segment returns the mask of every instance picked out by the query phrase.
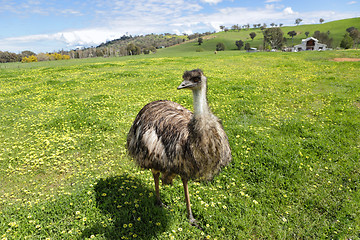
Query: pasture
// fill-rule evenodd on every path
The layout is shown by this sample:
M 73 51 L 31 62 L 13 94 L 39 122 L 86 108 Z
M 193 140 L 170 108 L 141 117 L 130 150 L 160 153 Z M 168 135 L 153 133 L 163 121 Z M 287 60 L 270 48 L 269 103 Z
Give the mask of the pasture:
M 246 53 L 238 51 L 213 53 L 183 53 L 176 56 L 160 51 L 156 55 L 115 58 L 103 58 L 22 64 L 0 64 L 0 239 L 359 239 L 360 233 L 360 62 L 334 62 L 334 58 L 360 58 L 360 51 L 346 51 L 286 53 Z M 208 78 L 208 100 L 213 113 L 222 119 L 232 150 L 233 161 L 210 183 L 191 182 L 189 188 L 194 216 L 200 221 L 203 231 L 188 224 L 181 180 L 177 178 L 172 186 L 161 186 L 161 198 L 170 208 L 155 207 L 154 185 L 151 172 L 138 169 L 125 152 L 126 135 L 138 111 L 148 102 L 161 99 L 173 100 L 192 110 L 192 92 L 175 90 L 181 81 L 183 72 L 200 67 Z

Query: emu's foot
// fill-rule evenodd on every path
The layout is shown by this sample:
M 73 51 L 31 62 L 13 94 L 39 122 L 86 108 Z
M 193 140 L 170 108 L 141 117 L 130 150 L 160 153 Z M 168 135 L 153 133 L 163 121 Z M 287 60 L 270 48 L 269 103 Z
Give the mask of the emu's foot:
M 156 201 L 156 206 L 166 208 L 167 208 L 169 207 L 162 202 L 163 201 Z
M 192 216 L 190 218 L 189 216 L 189 221 L 191 225 L 196 227 L 201 230 L 203 230 L 199 225 L 197 220 Z

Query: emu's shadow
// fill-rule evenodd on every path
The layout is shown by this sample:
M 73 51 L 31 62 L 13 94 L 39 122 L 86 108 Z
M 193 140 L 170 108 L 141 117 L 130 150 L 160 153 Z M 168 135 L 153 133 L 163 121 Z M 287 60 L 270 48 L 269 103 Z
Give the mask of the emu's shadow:
M 166 209 L 155 206 L 153 191 L 142 185 L 140 180 L 127 174 L 119 176 L 99 180 L 94 188 L 95 192 L 97 206 L 107 218 L 111 217 L 111 222 L 107 224 L 103 222 L 105 217 L 83 231 L 82 238 L 87 238 L 93 235 L 102 234 L 108 239 L 122 239 L 122 237 L 129 239 L 135 238 L 140 239 L 150 239 L 162 232 L 166 229 L 168 218 Z

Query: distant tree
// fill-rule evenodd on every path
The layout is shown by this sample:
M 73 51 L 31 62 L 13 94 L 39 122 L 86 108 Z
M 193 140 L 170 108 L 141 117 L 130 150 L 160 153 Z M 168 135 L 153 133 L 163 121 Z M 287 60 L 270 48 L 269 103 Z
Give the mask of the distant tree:
M 138 55 L 142 52 L 141 51 L 140 47 L 137 46 L 133 43 L 131 43 L 127 45 L 127 50 L 129 55 Z
M 15 62 L 19 62 L 21 59 L 21 54 L 17 54 L 6 51 L 4 52 L 0 51 L 0 63 Z
M 349 36 L 353 39 L 355 47 L 357 48 L 358 43 L 359 45 L 360 37 L 360 31 L 358 29 L 354 28 L 349 34 Z
M 345 49 L 348 49 L 352 47 L 353 43 L 353 39 L 351 38 L 349 33 L 346 33 L 340 44 L 340 48 L 341 47 Z
M 347 28 L 346 31 L 349 33 L 354 30 L 356 29 L 356 28 L 352 26 L 352 27 Z
M 270 26 L 273 27 L 277 24 L 274 23 L 271 23 Z
M 216 47 L 216 51 L 225 51 L 225 47 L 224 43 L 220 42 L 218 43 L 217 43 Z
M 230 28 L 235 31 L 235 30 L 239 31 L 240 29 L 239 25 L 238 24 L 234 25 Z
M 144 54 L 150 54 L 151 52 L 155 53 L 156 52 L 156 48 L 153 46 L 148 46 L 144 48 L 143 51 Z
M 256 33 L 254 32 L 252 32 L 249 34 L 252 40 L 256 37 Z
M 102 57 L 104 54 L 104 52 L 100 49 L 96 49 L 95 53 L 96 57 Z
M 244 49 L 248 51 L 249 49 L 250 51 L 251 45 L 250 47 L 250 43 L 246 43 Z
M 281 23 L 280 22 L 279 27 L 282 27 L 284 25 Z
M 333 38 L 331 38 L 330 39 L 329 34 L 323 32 L 317 31 L 315 31 L 313 37 L 319 40 L 319 42 L 326 44 L 328 48 L 332 47 Z
M 236 45 L 238 48 L 238 50 L 241 50 L 242 46 L 243 48 L 244 42 L 242 40 L 238 40 L 237 42 L 236 40 Z
M 76 50 L 74 54 L 74 58 L 79 59 L 80 57 L 80 50 Z
M 287 33 L 292 39 L 292 46 L 293 44 L 293 37 L 297 35 L 296 31 L 292 30 L 294 31 L 290 31 Z
M 322 18 L 319 19 L 320 24 L 322 24 L 325 20 Z
M 41 53 L 37 54 L 37 57 L 38 61 L 49 61 L 50 60 L 48 55 L 44 53 Z
M 220 25 L 220 29 L 223 31 L 225 28 L 225 26 L 224 25 Z
M 198 43 L 200 46 L 203 42 L 203 38 L 199 37 L 198 39 Z
M 295 20 L 295 24 L 298 25 L 303 21 L 301 18 L 298 18 Z
M 309 33 L 308 31 L 306 32 L 305 33 L 306 37 L 308 37 Z
M 26 51 L 22 51 L 21 54 L 22 57 L 25 57 L 36 56 L 36 54 L 34 52 L 27 50 Z
M 294 31 L 290 31 L 287 33 L 290 37 L 294 38 L 293 37 L 297 35 L 296 31 L 292 30 Z
M 277 49 L 281 49 L 282 46 L 284 41 L 284 35 L 281 29 L 276 27 L 277 28 L 270 28 L 266 29 L 263 33 L 264 37 L 264 46 L 267 44 L 271 46 L 272 48 Z
M 136 55 L 140 55 L 141 53 L 141 47 L 140 47 L 136 45 Z

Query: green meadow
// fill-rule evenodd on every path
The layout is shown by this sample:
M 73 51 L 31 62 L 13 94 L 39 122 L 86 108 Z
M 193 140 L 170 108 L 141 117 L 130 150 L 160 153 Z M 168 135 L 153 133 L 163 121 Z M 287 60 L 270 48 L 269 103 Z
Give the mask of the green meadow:
M 249 53 L 237 51 L 220 52 L 216 55 L 211 52 L 184 52 L 173 55 L 165 49 L 154 55 L 114 58 L 101 58 L 21 64 L 21 63 L 0 64 L 0 239 L 220 239 L 360 239 L 360 62 L 334 62 L 334 58 L 360 58 L 360 50 L 288 53 L 275 52 Z M 139 169 L 127 155 L 125 146 L 127 133 L 138 111 L 148 102 L 161 99 L 173 100 L 192 110 L 192 93 L 175 89 L 181 83 L 183 71 L 200 67 L 208 78 L 208 100 L 213 113 L 221 119 L 231 145 L 233 160 L 212 182 L 191 182 L 189 187 L 193 213 L 203 230 L 197 229 L 188 223 L 181 179 L 177 178 L 172 186 L 161 186 L 161 196 L 168 208 L 155 207 L 154 185 L 151 171 Z

